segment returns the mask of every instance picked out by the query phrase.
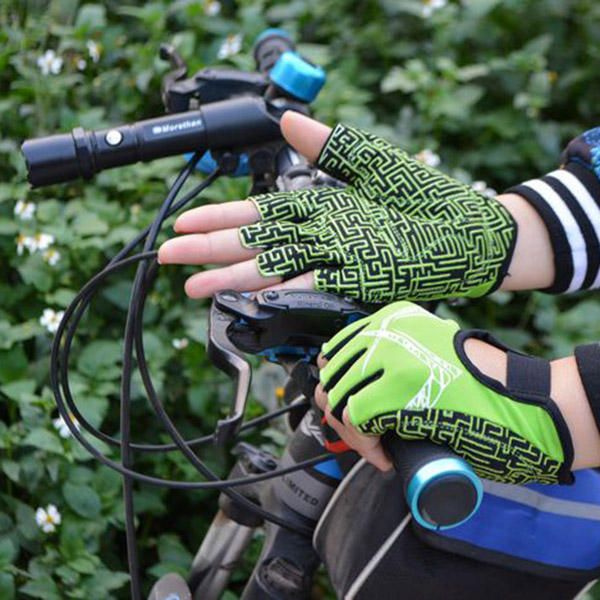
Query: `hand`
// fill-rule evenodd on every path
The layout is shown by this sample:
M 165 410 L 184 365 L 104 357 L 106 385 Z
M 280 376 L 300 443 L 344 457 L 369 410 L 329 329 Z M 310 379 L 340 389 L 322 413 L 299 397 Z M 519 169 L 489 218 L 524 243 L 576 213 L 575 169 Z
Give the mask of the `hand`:
M 361 434 L 350 422 L 347 407 L 344 408 L 341 421 L 333 416 L 331 409 L 328 403 L 328 397 L 320 382 L 315 389 L 314 396 L 316 404 L 325 415 L 327 422 L 347 445 L 360 455 L 368 462 L 377 468 L 384 472 L 389 471 L 393 466 L 392 462 L 383 449 L 379 436 Z M 321 355 L 318 358 L 318 365 L 321 370 L 326 366 L 328 361 Z
M 594 174 L 597 179 L 600 179 L 600 126 L 587 131 L 570 141 L 563 153 L 561 159 L 562 165 L 568 169 L 576 165 L 580 165 Z
M 186 292 L 193 297 L 209 296 L 219 289 L 256 290 L 279 284 L 286 279 L 285 287 L 307 287 L 348 296 L 368 302 L 384 302 L 404 298 L 425 300 L 453 296 L 480 296 L 500 285 L 509 266 L 516 237 L 516 225 L 510 214 L 498 201 L 482 196 L 470 188 L 423 164 L 381 139 L 359 130 L 339 125 L 331 132 L 321 124 L 296 114 L 286 113 L 282 122 L 282 129 L 288 140 L 311 159 L 318 157 L 317 164 L 321 169 L 349 184 L 346 188 L 324 188 L 262 195 L 245 202 L 199 208 L 184 214 L 176 222 L 177 232 L 192 234 L 163 244 L 159 254 L 160 263 L 225 263 L 231 266 L 193 276 L 186 284 Z
M 328 361 L 321 371 L 322 390 L 318 390 L 319 402 L 323 402 L 323 392 L 327 394 L 330 415 L 347 426 L 343 429 L 332 418 L 329 423 L 346 436 L 351 425 L 363 434 L 378 436 L 391 429 L 404 439 L 425 439 L 447 446 L 470 462 L 479 475 L 488 479 L 519 484 L 534 481 L 545 483 L 569 483 L 572 479 L 570 471 L 573 460 L 573 451 L 569 430 L 560 411 L 550 397 L 550 363 L 509 351 L 487 333 L 475 330 L 461 332 L 455 322 L 440 319 L 416 305 L 400 301 L 345 328 L 323 346 L 323 355 Z M 506 355 L 506 385 L 478 370 L 465 354 L 464 344 L 478 339 Z M 380 452 L 375 441 L 368 448 L 363 438 L 357 438 L 361 453 L 365 448 L 374 456 Z

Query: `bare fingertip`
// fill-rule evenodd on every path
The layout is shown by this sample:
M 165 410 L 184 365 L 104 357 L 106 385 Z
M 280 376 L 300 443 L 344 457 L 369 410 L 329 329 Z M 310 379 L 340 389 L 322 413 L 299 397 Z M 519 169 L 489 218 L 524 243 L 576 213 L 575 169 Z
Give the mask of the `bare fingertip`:
M 191 299 L 195 299 L 199 298 L 199 297 L 196 292 L 196 286 L 192 283 L 190 279 L 189 279 L 185 282 L 184 286 L 184 290 L 187 296 Z
M 325 367 L 328 361 L 327 360 L 323 354 L 322 351 L 318 356 L 317 360 L 317 364 L 320 369 Z

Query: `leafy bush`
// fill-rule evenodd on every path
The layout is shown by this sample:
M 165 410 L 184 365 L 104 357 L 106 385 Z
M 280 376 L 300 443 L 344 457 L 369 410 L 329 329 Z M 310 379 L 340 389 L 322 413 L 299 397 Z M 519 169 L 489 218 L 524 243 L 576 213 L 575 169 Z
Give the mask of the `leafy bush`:
M 58 317 L 84 281 L 150 220 L 182 160 L 175 158 L 99 174 L 93 182 L 29 191 L 18 147 L 22 139 L 83 126 L 91 129 L 161 114 L 159 85 L 167 66 L 158 59 L 159 43 L 169 40 L 189 60 L 191 71 L 223 60 L 240 68 L 252 69 L 251 42 L 266 26 L 283 26 L 301 41 L 300 50 L 328 70 L 329 81 L 315 105 L 316 116 L 330 123 L 340 119 L 379 132 L 414 153 L 427 149 L 439 155 L 442 168 L 467 181 L 481 180 L 496 190 L 553 168 L 567 139 L 597 123 L 598 73 L 597 69 L 600 5 L 590 0 L 471 0 L 434 3 L 417 0 L 300 0 L 282 1 L 252 0 L 168 0 L 90 3 L 73 0 L 22 0 L 0 3 L 0 273 L 0 469 L 0 597 L 71 598 L 128 597 L 120 481 L 115 474 L 99 466 L 62 430 L 48 385 L 48 353 Z M 206 304 L 184 300 L 182 289 L 184 269 L 165 269 L 147 305 L 146 349 L 157 389 L 166 407 L 187 437 L 209 432 L 223 408 L 230 388 L 207 364 L 204 351 Z M 443 308 L 468 324 L 494 329 L 506 342 L 549 357 L 568 353 L 577 342 L 600 338 L 600 304 L 594 296 L 571 298 L 499 293 L 488 300 Z M 128 273 L 113 278 L 83 321 L 73 357 L 72 390 L 91 422 L 113 432 L 117 421 L 119 340 L 128 293 Z M 168 569 L 184 572 L 212 516 L 215 495 L 200 492 L 185 494 L 145 487 L 135 492 L 140 548 L 146 585 Z M 137 466 L 161 476 L 194 479 L 194 474 L 178 455 L 139 458 Z M 133 407 L 138 438 L 153 442 L 167 439 L 149 415 L 137 381 Z M 220 181 L 202 201 L 219 201 L 245 196 L 245 181 Z M 224 472 L 228 457 L 207 449 L 208 463 Z M 243 572 L 231 589 L 242 589 Z

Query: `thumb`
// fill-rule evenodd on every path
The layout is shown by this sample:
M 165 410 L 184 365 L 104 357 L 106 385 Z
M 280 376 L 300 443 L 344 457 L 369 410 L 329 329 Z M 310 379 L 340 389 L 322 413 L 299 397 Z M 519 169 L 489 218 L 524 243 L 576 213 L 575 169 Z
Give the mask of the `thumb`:
M 310 162 L 314 163 L 318 158 L 331 132 L 331 128 L 313 119 L 294 111 L 288 110 L 283 115 L 280 122 L 281 130 L 287 142 Z

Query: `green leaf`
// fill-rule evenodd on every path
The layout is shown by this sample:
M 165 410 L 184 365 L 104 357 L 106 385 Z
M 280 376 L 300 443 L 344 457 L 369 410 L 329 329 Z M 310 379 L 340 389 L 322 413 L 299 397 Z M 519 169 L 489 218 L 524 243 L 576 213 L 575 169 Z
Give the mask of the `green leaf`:
M 414 78 L 413 78 L 403 69 L 399 67 L 393 67 L 381 81 L 380 88 L 383 93 L 388 93 L 396 91 L 401 91 L 407 93 L 413 92 L 417 89 L 418 85 Z
M 106 24 L 106 10 L 105 6 L 98 4 L 85 4 L 79 10 L 75 24 L 77 28 L 82 27 L 88 29 L 101 30 Z
M 61 288 L 46 295 L 45 299 L 47 304 L 65 308 L 69 305 L 76 295 L 75 291 L 65 288 Z
M 16 506 L 16 512 L 17 528 L 20 534 L 27 540 L 35 540 L 39 538 L 40 532 L 35 520 L 35 512 L 33 508 L 19 501 Z
M 158 552 L 161 562 L 168 562 L 173 564 L 177 564 L 181 566 L 190 566 L 193 557 L 181 542 L 177 535 L 169 534 L 165 534 L 160 537 L 158 543 Z
M 78 514 L 83 517 L 90 519 L 95 519 L 100 515 L 101 509 L 101 502 L 97 493 L 90 486 L 78 485 L 66 481 L 62 489 L 64 498 L 69 506 Z
M 0 533 L 5 533 L 11 529 L 13 528 L 13 522 L 9 515 L 3 512 L 0 512 Z
M 4 566 L 9 565 L 13 563 L 18 553 L 18 549 L 10 538 L 4 537 L 0 539 L 0 569 Z
M 19 484 L 19 480 L 20 468 L 19 463 L 14 461 L 8 460 L 3 460 L 1 466 L 2 470 L 7 477 L 14 482 Z
M 63 600 L 56 584 L 52 578 L 48 576 L 44 576 L 30 581 L 19 589 L 20 593 L 36 598 L 44 600 Z
M 78 363 L 78 367 L 81 372 L 86 375 L 94 378 L 103 379 L 110 376 L 114 377 L 119 374 L 113 368 L 120 359 L 121 353 L 121 345 L 119 342 L 110 340 L 97 340 L 85 346 L 79 357 Z
M 130 579 L 129 575 L 126 573 L 118 571 L 109 571 L 105 569 L 100 569 L 89 581 L 90 587 L 109 591 L 119 589 L 128 583 Z
M 98 560 L 88 556 L 82 556 L 69 562 L 69 566 L 73 569 L 79 573 L 84 574 L 93 574 L 97 570 L 98 566 Z
M 0 381 L 8 382 L 23 377 L 27 371 L 29 361 L 23 349 L 22 345 L 17 345 L 8 350 L 0 350 Z
M 8 219 L 0 216 L 0 236 L 12 236 L 16 237 L 18 232 L 18 226 L 14 219 Z
M 56 435 L 45 429 L 41 428 L 36 428 L 29 433 L 23 441 L 23 445 L 28 446 L 32 446 L 48 452 L 59 454 L 63 454 L 64 450 L 60 441 Z
M 9 573 L 0 573 L 0 597 L 4 600 L 13 600 L 15 597 L 15 585 L 14 576 Z
M 82 237 L 93 235 L 101 235 L 106 234 L 109 230 L 108 224 L 93 212 L 82 212 L 76 216 L 72 224 L 72 227 L 75 234 Z
M 23 398 L 30 395 L 34 392 L 36 386 L 35 381 L 30 380 L 17 380 L 0 387 L 0 391 L 10 398 L 18 402 L 22 401 Z
M 32 285 L 38 290 L 44 292 L 48 291 L 52 285 L 51 267 L 45 263 L 39 254 L 28 256 L 23 264 L 18 267 L 18 271 L 23 279 L 24 283 Z

